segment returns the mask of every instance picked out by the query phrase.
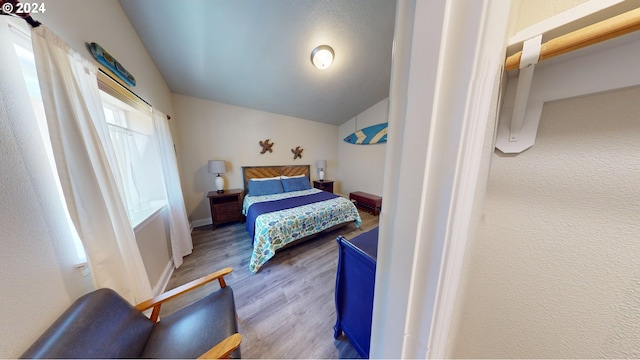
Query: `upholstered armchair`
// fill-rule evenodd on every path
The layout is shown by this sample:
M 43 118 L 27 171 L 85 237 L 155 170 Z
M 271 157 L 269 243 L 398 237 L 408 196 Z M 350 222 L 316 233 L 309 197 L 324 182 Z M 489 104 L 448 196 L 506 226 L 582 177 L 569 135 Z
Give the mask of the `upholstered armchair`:
M 26 358 L 222 358 L 226 357 L 239 358 L 241 337 L 238 333 L 234 298 L 232 290 L 225 282 L 224 276 L 231 272 L 232 268 L 226 268 L 171 290 L 137 305 L 133 306 L 111 289 L 98 289 L 77 299 L 21 357 Z M 218 279 L 220 288 L 199 300 L 158 321 L 162 303 Z M 153 309 L 149 319 L 141 311 Z

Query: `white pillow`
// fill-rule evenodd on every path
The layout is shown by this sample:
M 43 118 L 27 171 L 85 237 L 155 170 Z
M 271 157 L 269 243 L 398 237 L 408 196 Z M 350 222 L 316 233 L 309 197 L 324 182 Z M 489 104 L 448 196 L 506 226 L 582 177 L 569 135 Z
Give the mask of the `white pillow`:
M 252 178 L 249 180 L 255 181 L 259 181 L 276 180 L 280 180 L 280 177 L 278 176 L 274 177 L 266 178 Z
M 284 179 L 295 178 L 306 177 L 306 175 L 302 174 L 303 175 L 288 176 L 282 175 L 281 178 Z

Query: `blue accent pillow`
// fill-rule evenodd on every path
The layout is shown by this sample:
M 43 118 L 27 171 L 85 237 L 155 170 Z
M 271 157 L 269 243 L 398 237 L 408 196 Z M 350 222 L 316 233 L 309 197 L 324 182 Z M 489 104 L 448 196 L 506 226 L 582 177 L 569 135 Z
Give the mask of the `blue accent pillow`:
M 311 189 L 309 179 L 305 176 L 306 177 L 284 178 L 282 180 L 282 184 L 285 192 L 297 191 Z
M 252 196 L 268 195 L 273 194 L 284 193 L 282 183 L 279 179 L 273 180 L 265 180 L 259 181 L 249 180 L 249 195 Z

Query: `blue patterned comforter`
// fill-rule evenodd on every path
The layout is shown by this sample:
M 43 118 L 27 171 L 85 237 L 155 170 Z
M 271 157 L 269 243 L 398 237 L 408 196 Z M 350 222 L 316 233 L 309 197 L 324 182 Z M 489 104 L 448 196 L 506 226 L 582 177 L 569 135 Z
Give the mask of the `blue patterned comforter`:
M 265 196 L 246 196 L 243 205 L 243 215 L 251 214 L 250 206 L 257 203 L 272 202 L 282 203 L 280 200 L 290 198 L 300 204 L 300 197 L 316 194 L 315 196 L 310 196 L 312 203 L 276 211 L 263 213 L 255 217 L 253 244 L 253 251 L 249 266 L 251 272 L 256 273 L 261 266 L 274 256 L 276 251 L 286 245 L 301 238 L 318 233 L 333 226 L 353 220 L 358 228 L 361 224 L 361 218 L 355 206 L 347 199 L 339 196 L 326 200 L 318 201 L 317 194 L 322 193 L 319 189 L 305 190 Z M 287 207 L 281 204 L 276 207 Z M 250 226 L 249 221 L 246 226 Z

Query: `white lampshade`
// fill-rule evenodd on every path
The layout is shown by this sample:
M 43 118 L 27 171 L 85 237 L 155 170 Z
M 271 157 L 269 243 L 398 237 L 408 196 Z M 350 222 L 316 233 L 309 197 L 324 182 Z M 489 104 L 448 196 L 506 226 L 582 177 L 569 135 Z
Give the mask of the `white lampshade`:
M 225 161 L 219 160 L 211 160 L 209 161 L 208 162 L 208 172 L 218 174 L 227 172 L 226 171 L 226 165 Z
M 312 51 L 311 56 L 311 60 L 314 66 L 321 70 L 327 69 L 332 63 L 334 58 L 334 51 L 330 46 L 326 45 L 322 45 L 317 47 Z

